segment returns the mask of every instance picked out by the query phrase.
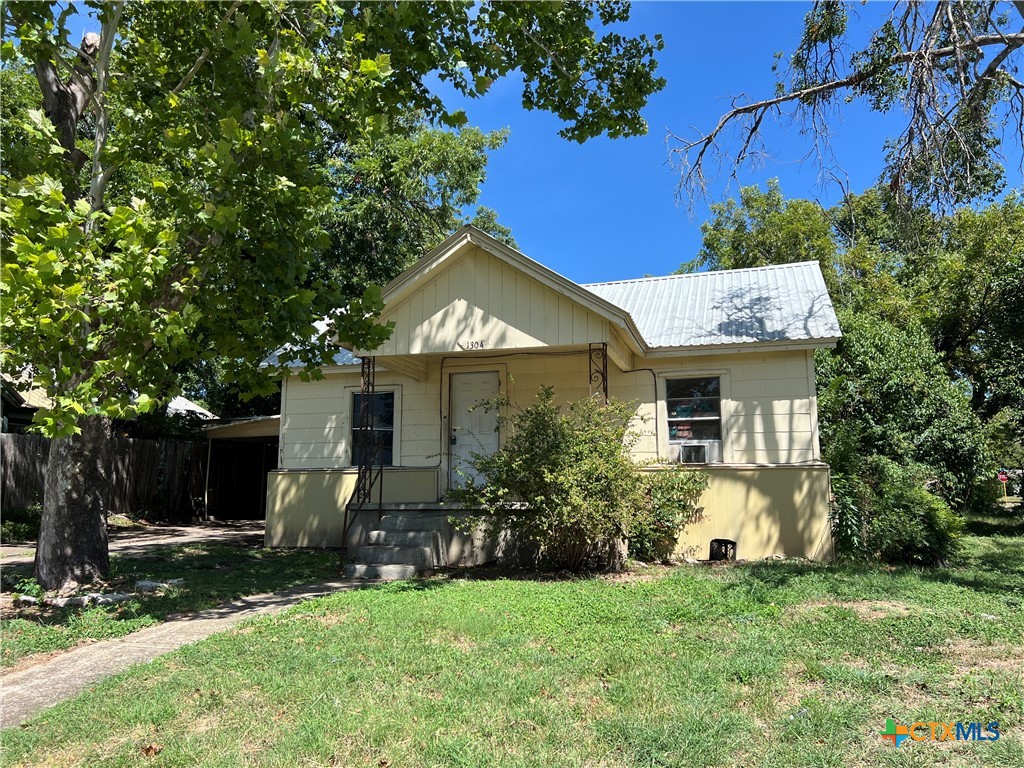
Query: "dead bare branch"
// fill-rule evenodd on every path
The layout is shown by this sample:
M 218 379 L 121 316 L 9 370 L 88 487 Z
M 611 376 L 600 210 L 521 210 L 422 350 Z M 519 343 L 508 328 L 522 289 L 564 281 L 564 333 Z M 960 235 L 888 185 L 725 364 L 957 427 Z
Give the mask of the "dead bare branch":
M 755 157 L 754 148 L 766 117 L 792 114 L 803 119 L 815 141 L 811 152 L 824 167 L 829 152 L 827 111 L 836 107 L 835 94 L 852 91 L 878 100 L 882 110 L 895 98 L 891 89 L 903 82 L 895 96 L 901 99 L 908 115 L 906 127 L 889 149 L 894 185 L 907 184 L 913 170 L 915 180 L 930 168 L 936 191 L 970 187 L 991 158 L 997 161 L 1003 156 L 987 144 L 994 107 L 992 98 L 1000 87 L 1018 88 L 1010 58 L 1024 47 L 1024 30 L 1007 31 L 1005 13 L 996 10 L 996 3 L 984 6 L 941 0 L 936 4 L 896 3 L 884 30 L 872 37 L 872 44 L 839 70 L 835 67 L 845 36 L 802 43 L 789 90 L 772 97 L 743 104 L 737 98 L 710 131 L 686 138 L 668 133 L 670 161 L 680 174 L 679 196 L 690 203 L 707 193 L 707 165 L 713 157 L 721 164 L 724 132 L 737 127 L 736 153 L 730 151 L 731 179 Z M 1020 125 L 1024 125 L 1016 100 L 1004 94 L 998 97 Z M 885 34 L 891 35 L 896 52 L 888 53 Z M 1014 6 L 1024 17 L 1024 0 L 1015 0 Z M 823 1 L 815 4 L 815 10 L 831 7 Z M 1024 143 L 1024 133 L 1017 131 L 1017 141 Z M 984 52 L 997 49 L 991 57 Z

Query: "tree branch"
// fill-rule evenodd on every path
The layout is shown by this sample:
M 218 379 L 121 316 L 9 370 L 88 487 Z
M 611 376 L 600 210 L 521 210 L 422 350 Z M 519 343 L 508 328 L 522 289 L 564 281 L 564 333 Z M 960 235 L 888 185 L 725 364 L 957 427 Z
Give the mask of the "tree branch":
M 179 83 L 170 93 L 176 96 L 180 94 L 186 88 L 201 67 L 210 56 L 211 50 L 208 46 L 204 47 L 197 60 Z M 211 36 L 211 41 L 218 41 L 220 32 L 240 5 L 241 0 L 235 0 L 218 23 Z
M 734 166 L 742 161 L 766 113 L 787 103 L 798 102 L 813 106 L 821 97 L 838 91 L 857 87 L 868 82 L 873 76 L 872 71 L 862 70 L 846 76 L 785 93 L 775 97 L 733 107 L 721 117 L 713 129 L 695 139 L 684 139 L 670 132 L 667 137 L 680 145 L 669 150 L 671 155 L 683 159 L 680 163 L 684 178 L 689 177 L 698 188 L 704 189 L 703 163 L 709 150 L 716 146 L 718 138 L 725 128 L 741 117 L 752 116 L 752 125 L 745 130 L 746 135 L 740 155 Z M 936 61 L 954 56 L 960 60 L 965 50 L 978 51 L 998 44 L 1005 47 L 986 70 L 993 69 L 993 73 L 1012 51 L 1024 45 L 1024 31 L 1013 34 L 991 34 L 981 35 L 939 48 L 931 48 L 926 41 L 918 48 L 893 55 L 887 61 L 888 67 L 906 65 L 912 69 L 920 63 L 927 70 L 936 65 Z M 911 73 L 909 80 L 917 80 L 917 100 L 924 98 L 924 81 L 915 73 Z M 928 107 L 923 102 L 915 105 L 914 112 Z M 697 153 L 692 163 L 686 158 L 694 149 Z M 937 20 L 933 17 L 929 29 Z M 1024 8 L 1024 0 L 1019 2 Z
M 104 168 L 102 154 L 105 149 L 109 125 L 109 117 L 105 102 L 105 97 L 109 76 L 109 63 L 118 24 L 124 5 L 122 0 L 114 3 L 105 16 L 101 29 L 100 44 L 96 58 L 94 95 L 98 108 L 95 140 L 94 141 L 89 194 L 91 210 L 94 214 L 101 208 L 106 185 L 113 171 L 113 167 Z M 94 225 L 95 217 L 90 217 L 85 224 L 85 233 L 89 233 Z
M 73 65 L 71 78 L 67 83 L 61 82 L 54 62 L 62 60 L 52 50 L 41 52 L 33 65 L 42 95 L 44 112 L 57 129 L 61 145 L 66 151 L 65 157 L 75 171 L 83 166 L 87 157 L 76 145 L 78 123 L 89 99 L 94 83 L 89 68 L 89 62 L 99 45 L 99 36 L 94 33 L 87 33 L 83 38 L 79 55 L 79 64 Z M 64 195 L 67 200 L 73 199 L 74 194 L 69 188 Z

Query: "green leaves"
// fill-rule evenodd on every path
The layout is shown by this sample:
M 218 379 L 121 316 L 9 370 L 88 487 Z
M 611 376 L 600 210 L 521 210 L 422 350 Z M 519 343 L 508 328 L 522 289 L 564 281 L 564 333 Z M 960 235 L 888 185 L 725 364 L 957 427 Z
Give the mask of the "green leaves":
M 621 4 L 564 5 L 209 3 L 127 4 L 116 28 L 106 88 L 95 100 L 106 105 L 109 142 L 97 148 L 98 132 L 82 114 L 71 153 L 44 112 L 31 72 L 5 67 L 0 76 L 19 99 L 5 109 L 2 232 L 13 256 L 3 264 L 2 320 L 8 370 L 29 368 L 56 404 L 39 422 L 50 434 L 66 434 L 82 415 L 138 412 L 176 393 L 182 373 L 202 360 L 224 359 L 224 375 L 242 390 L 266 391 L 284 367 L 260 367 L 267 354 L 288 344 L 312 373 L 332 357 L 336 341 L 372 349 L 391 332 L 375 320 L 382 308 L 379 291 L 365 284 L 387 278 L 461 222 L 461 207 L 474 203 L 488 150 L 500 146 L 504 137 L 466 130 L 456 137 L 419 129 L 421 119 L 462 123 L 465 115 L 448 111 L 427 85 L 434 74 L 466 93 L 484 93 L 497 78 L 519 69 L 532 81 L 530 102 L 569 121 L 573 139 L 643 132 L 639 109 L 661 83 L 652 76 L 658 43 L 597 34 L 591 26 L 625 17 Z M 67 39 L 67 12 L 48 4 L 4 3 L 5 61 L 59 62 L 62 78 L 78 58 Z M 70 164 L 98 153 L 100 164 L 95 176 L 89 163 Z M 329 320 L 329 331 L 312 333 L 314 320 Z M 105 5 L 99 17 L 112 21 Z
M 531 405 L 514 412 L 508 398 L 500 398 L 481 407 L 500 410 L 499 422 L 505 435 L 504 445 L 493 455 L 474 455 L 470 464 L 483 478 L 482 484 L 468 477 L 464 488 L 453 493 L 458 500 L 485 508 L 484 516 L 467 524 L 473 527 L 482 522 L 492 537 L 512 533 L 518 541 L 533 541 L 552 566 L 577 571 L 593 565 L 595 560 L 607 557 L 612 541 L 637 535 L 642 541 L 641 550 L 648 555 L 654 539 L 677 535 L 707 483 L 703 473 L 647 473 L 631 460 L 630 451 L 639 437 L 634 427 L 636 404 L 612 400 L 604 406 L 593 397 L 559 406 L 552 387 L 542 387 Z

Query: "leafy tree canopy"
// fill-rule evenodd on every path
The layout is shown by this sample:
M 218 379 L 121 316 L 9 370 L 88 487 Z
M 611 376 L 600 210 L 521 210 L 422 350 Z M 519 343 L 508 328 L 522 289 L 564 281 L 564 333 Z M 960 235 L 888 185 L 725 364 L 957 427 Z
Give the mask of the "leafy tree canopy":
M 508 132 L 484 133 L 476 129 L 442 130 L 415 119 L 396 120 L 389 133 L 368 137 L 328 161 L 336 193 L 323 219 L 330 244 L 319 252 L 311 270 L 317 280 L 336 286 L 347 297 L 358 297 L 368 284 L 385 284 L 461 226 L 469 222 L 516 247 L 511 231 L 498 222 L 496 212 L 479 206 L 471 216 L 463 213 L 477 202 L 489 152 L 502 146 Z M 182 390 L 223 418 L 280 413 L 280 392 L 252 397 L 232 376 L 232 361 L 216 358 L 190 364 L 182 380 Z
M 373 183 L 373 161 L 365 153 L 355 165 L 337 162 L 372 137 L 386 135 L 401 117 L 417 111 L 430 121 L 457 126 L 465 120 L 429 90 L 428 76 L 436 76 L 470 97 L 484 95 L 493 81 L 516 70 L 523 74 L 523 105 L 552 112 L 566 122 L 561 135 L 578 142 L 598 135 L 627 136 L 647 130 L 638 110 L 664 82 L 653 74 L 660 40 L 595 30 L 628 19 L 629 4 L 615 0 L 596 4 L 440 3 L 89 3 L 102 28 L 76 46 L 68 37 L 67 21 L 81 6 L 15 2 L 3 4 L 5 62 L 28 62 L 37 76 L 44 109 L 13 117 L 15 155 L 4 165 L 2 234 L 9 254 L 3 266 L 3 327 L 7 369 L 29 368 L 56 402 L 42 424 L 50 434 L 71 434 L 85 415 L 125 416 L 171 391 L 183 365 L 217 356 L 231 361 L 230 376 L 255 389 L 279 372 L 257 370 L 266 352 L 289 343 L 311 370 L 327 357 L 336 338 L 372 349 L 389 332 L 374 323 L 381 299 L 372 289 L 352 300 L 314 264 L 331 242 L 329 231 L 381 212 L 332 206 L 339 184 L 357 184 L 353 171 L 364 165 L 358 184 Z M 326 315 L 332 324 L 318 335 L 311 322 Z M 437 134 L 423 133 L 410 142 L 445 142 Z

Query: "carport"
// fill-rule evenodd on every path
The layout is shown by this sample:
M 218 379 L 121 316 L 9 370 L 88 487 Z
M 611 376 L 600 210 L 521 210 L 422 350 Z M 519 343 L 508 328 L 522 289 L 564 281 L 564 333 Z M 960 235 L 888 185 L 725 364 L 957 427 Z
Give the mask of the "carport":
M 267 473 L 278 468 L 280 415 L 247 419 L 206 427 L 206 431 L 209 441 L 205 500 L 207 517 L 217 520 L 264 520 L 266 516 Z

